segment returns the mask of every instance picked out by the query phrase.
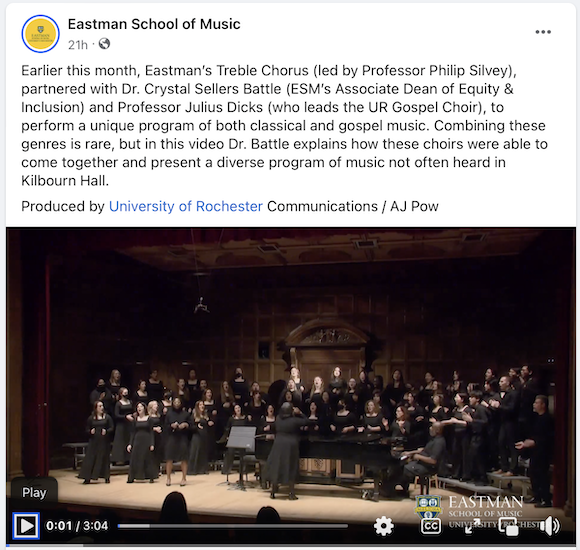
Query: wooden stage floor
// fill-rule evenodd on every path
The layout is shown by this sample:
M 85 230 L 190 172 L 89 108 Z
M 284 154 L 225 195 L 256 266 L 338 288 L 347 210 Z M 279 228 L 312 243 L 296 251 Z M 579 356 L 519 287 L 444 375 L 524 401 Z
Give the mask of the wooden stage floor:
M 419 537 L 420 518 L 414 510 L 417 504 L 414 497 L 420 494 L 420 488 L 411 485 L 411 498 L 394 501 L 381 499 L 378 503 L 362 499 L 362 487 L 352 488 L 329 485 L 301 484 L 296 486 L 297 501 L 289 501 L 285 486 L 275 500 L 269 499 L 269 491 L 261 489 L 251 473 L 246 491 L 233 490 L 225 485 L 226 477 L 219 472 L 198 476 L 189 476 L 186 487 L 179 487 L 180 471 L 174 474 L 172 487 L 165 486 L 165 475 L 153 483 L 138 481 L 128 485 L 126 473 L 112 474 L 110 485 L 101 480 L 85 486 L 76 476 L 77 472 L 71 469 L 50 471 L 50 475 L 58 480 L 59 507 L 66 508 L 69 512 L 96 516 L 106 509 L 113 511 L 120 521 L 156 523 L 165 497 L 172 491 L 181 491 L 185 498 L 192 523 L 232 524 L 255 523 L 256 513 L 264 506 L 274 506 L 285 523 L 322 523 L 345 524 L 376 538 L 373 526 L 377 519 L 383 516 L 389 517 L 402 534 L 403 528 Z M 536 528 L 527 532 L 531 543 L 546 544 L 575 540 L 575 523 L 560 509 L 539 509 L 525 503 L 520 510 L 519 521 L 545 520 L 549 515 L 559 519 L 562 533 L 551 540 Z M 459 522 L 473 522 L 472 517 L 457 517 L 457 509 L 450 511 L 453 496 L 456 504 L 462 496 L 467 498 L 469 494 L 431 487 L 431 495 L 440 495 L 442 512 L 439 516 L 446 531 L 456 537 L 463 536 L 463 528 Z M 482 519 L 489 508 L 483 505 L 478 510 Z M 228 477 L 233 486 L 239 475 L 233 474 Z M 488 524 L 490 533 L 498 536 L 497 526 L 493 528 Z M 472 538 L 473 543 L 480 539 L 481 531 Z M 10 484 L 6 484 L 9 495 Z M 364 487 L 372 488 L 370 483 Z
M 378 514 L 391 517 L 394 523 L 414 524 L 419 525 L 420 518 L 414 511 L 416 503 L 414 498 L 395 501 L 381 499 L 378 503 L 361 499 L 362 486 L 351 488 L 332 485 L 300 484 L 295 487 L 299 501 L 288 501 L 287 488 L 283 487 L 275 500 L 269 499 L 269 492 L 260 488 L 259 484 L 250 473 L 246 491 L 232 490 L 224 484 L 227 477 L 219 472 L 211 472 L 207 475 L 189 476 L 186 487 L 179 487 L 181 472 L 174 473 L 172 487 L 165 486 L 165 475 L 152 484 L 138 480 L 129 486 L 126 474 L 113 474 L 109 485 L 102 480 L 85 485 L 76 477 L 77 471 L 69 470 L 53 470 L 49 474 L 57 479 L 59 488 L 59 503 L 76 506 L 94 506 L 153 512 L 159 511 L 167 494 L 177 490 L 184 494 L 190 514 L 198 516 L 222 517 L 241 521 L 254 519 L 260 507 L 274 505 L 283 520 L 294 522 L 313 521 L 335 523 L 365 523 L 374 522 Z M 524 504 L 523 515 L 526 519 L 545 519 L 549 514 L 560 519 L 563 528 L 574 529 L 572 520 L 566 517 L 560 508 L 538 509 L 531 505 Z M 442 497 L 442 512 L 439 516 L 445 525 L 449 519 L 449 496 L 456 496 L 455 501 L 466 494 L 432 487 L 429 492 Z M 420 495 L 420 488 L 411 485 L 411 496 Z M 228 476 L 231 484 L 238 480 L 238 473 Z M 368 483 L 363 486 L 372 489 L 372 484 Z

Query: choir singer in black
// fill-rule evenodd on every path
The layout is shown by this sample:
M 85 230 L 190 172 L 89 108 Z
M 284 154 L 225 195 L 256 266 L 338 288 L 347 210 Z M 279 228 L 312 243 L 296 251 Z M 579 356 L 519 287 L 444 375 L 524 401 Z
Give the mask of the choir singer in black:
M 519 450 L 528 449 L 532 451 L 529 470 L 532 488 L 534 495 L 530 501 L 540 508 L 553 506 L 550 491 L 550 481 L 549 472 L 553 443 L 554 426 L 552 418 L 548 411 L 548 398 L 543 395 L 537 395 L 533 404 L 533 408 L 535 415 L 530 438 L 516 443 L 515 447 Z

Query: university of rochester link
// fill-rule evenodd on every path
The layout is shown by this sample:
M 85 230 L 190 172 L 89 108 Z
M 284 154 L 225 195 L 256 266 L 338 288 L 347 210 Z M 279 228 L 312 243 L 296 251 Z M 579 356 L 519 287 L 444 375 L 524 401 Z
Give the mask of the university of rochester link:
M 8 507 L 7 538 L 14 543 L 31 533 L 38 513 L 39 540 L 46 543 L 183 544 L 254 544 L 337 545 L 405 543 L 567 545 L 575 544 L 575 363 L 575 229 L 538 228 L 339 229 L 229 228 L 159 229 L 7 229 L 7 411 Z

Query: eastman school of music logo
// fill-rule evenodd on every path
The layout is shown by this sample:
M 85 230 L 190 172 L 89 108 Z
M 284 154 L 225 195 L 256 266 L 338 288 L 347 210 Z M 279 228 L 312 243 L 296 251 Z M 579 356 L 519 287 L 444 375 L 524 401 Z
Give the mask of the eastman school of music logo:
M 60 35 L 60 31 L 56 21 L 45 15 L 35 15 L 27 20 L 24 24 L 22 30 L 22 39 L 27 48 L 36 53 L 45 53 L 53 49 L 59 41 Z
M 436 517 L 442 512 L 441 505 L 441 497 L 433 495 L 420 495 L 416 497 L 416 506 L 415 511 L 421 519 L 420 530 L 423 535 L 437 535 L 441 534 L 441 519 Z

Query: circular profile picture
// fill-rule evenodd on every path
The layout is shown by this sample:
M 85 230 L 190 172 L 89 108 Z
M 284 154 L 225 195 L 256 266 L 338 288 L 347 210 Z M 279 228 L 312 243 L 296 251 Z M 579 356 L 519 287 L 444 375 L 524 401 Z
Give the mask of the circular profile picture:
M 56 22 L 48 16 L 44 15 L 35 15 L 27 20 L 23 26 L 22 31 L 22 39 L 27 48 L 36 53 L 46 53 L 55 47 L 59 40 L 60 36 L 60 31 Z

